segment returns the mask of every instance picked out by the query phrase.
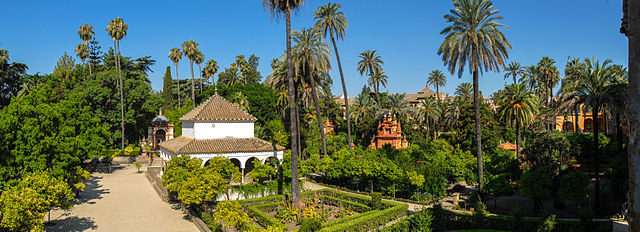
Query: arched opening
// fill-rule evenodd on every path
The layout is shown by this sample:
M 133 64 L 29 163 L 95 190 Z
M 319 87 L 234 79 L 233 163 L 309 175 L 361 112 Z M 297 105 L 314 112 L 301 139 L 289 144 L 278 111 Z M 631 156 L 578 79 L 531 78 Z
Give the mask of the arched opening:
M 563 127 L 563 131 L 566 132 L 572 132 L 573 130 L 573 123 L 568 121 L 566 122 L 564 122 Z
M 231 158 L 230 160 L 238 169 L 238 171 L 242 171 L 241 167 L 241 163 L 238 159 L 234 158 Z
M 585 119 L 584 124 L 584 131 L 587 132 L 593 132 L 593 120 L 589 118 L 590 119 Z
M 157 149 L 158 144 L 166 140 L 166 131 L 162 129 L 160 129 L 155 132 L 154 141 L 154 146 L 153 148 L 154 150 Z
M 245 163 L 245 167 L 244 172 L 245 175 L 250 172 L 254 169 L 253 161 L 257 159 L 258 158 L 253 157 L 249 158 Z

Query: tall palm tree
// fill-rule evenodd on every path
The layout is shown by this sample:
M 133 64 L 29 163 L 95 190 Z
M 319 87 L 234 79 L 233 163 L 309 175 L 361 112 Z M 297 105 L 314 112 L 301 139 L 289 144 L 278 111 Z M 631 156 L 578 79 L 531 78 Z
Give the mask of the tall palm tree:
M 324 38 L 328 34 L 331 39 L 336 57 L 342 84 L 345 107 L 345 113 L 347 124 L 347 133 L 349 148 L 352 151 L 351 143 L 352 145 L 351 128 L 348 97 L 343 71 L 339 54 L 336 43 L 336 38 L 342 41 L 344 40 L 345 32 L 348 28 L 348 24 L 344 13 L 340 9 L 341 5 L 336 3 L 329 3 L 326 5 L 320 6 L 313 15 L 315 20 L 316 20 L 315 27 L 321 34 Z
M 584 100 L 586 106 L 587 106 L 591 109 L 593 120 L 593 128 L 594 160 L 594 169 L 596 174 L 595 197 L 595 203 L 594 207 L 598 208 L 600 199 L 599 156 L 599 119 L 598 119 L 602 104 L 608 102 L 615 93 L 611 92 L 617 89 L 611 87 L 613 86 L 613 78 L 615 73 L 613 73 L 610 64 L 611 60 L 606 60 L 601 64 L 598 60 L 586 58 L 583 66 L 580 70 L 576 70 L 583 80 L 579 82 L 577 88 L 579 97 Z
M 429 75 L 427 79 L 427 84 L 436 88 L 436 95 L 438 102 L 440 102 L 439 87 L 445 87 L 446 85 L 446 77 L 442 71 L 438 70 L 433 70 Z
M 357 69 L 361 76 L 365 74 L 369 76 L 371 81 L 371 76 L 373 76 L 375 71 L 379 68 L 381 72 L 381 65 L 384 63 L 381 58 L 382 57 L 377 54 L 376 50 L 368 50 L 359 54 L 360 60 L 357 65 Z M 373 87 L 376 94 L 376 100 L 379 106 L 380 104 L 379 91 L 376 87 L 380 85 L 377 82 Z
M 178 105 L 179 109 L 181 107 L 180 88 L 180 80 L 178 74 L 178 64 L 181 59 L 183 55 L 183 52 L 178 48 L 172 48 L 168 56 L 171 59 L 174 64 L 176 68 L 175 67 L 177 82 L 177 89 L 178 101 Z
M 108 25 L 106 30 L 110 36 L 114 41 L 115 56 L 116 66 L 118 70 L 119 74 L 119 78 L 121 110 L 121 149 L 124 149 L 124 144 L 125 130 L 124 111 L 123 82 L 121 69 L 120 58 L 121 57 L 120 53 L 119 44 L 120 40 L 126 36 L 128 29 L 128 25 L 124 23 L 123 19 L 118 17 L 119 18 L 112 19 Z
M 206 64 L 204 70 L 204 76 L 209 82 L 209 78 L 214 76 L 217 71 L 218 71 L 219 67 L 216 61 L 212 59 L 209 59 Z M 215 86 L 215 79 L 213 82 Z M 217 94 L 217 91 L 216 92 Z
M 463 98 L 465 101 L 473 99 L 472 98 L 472 97 L 474 89 L 472 84 L 471 83 L 463 82 L 465 83 L 461 83 L 458 87 L 456 87 L 454 94 Z
M 430 136 L 431 128 L 437 126 L 435 125 L 442 114 L 442 110 L 435 98 L 429 96 L 421 101 L 422 107 L 420 110 L 422 120 L 426 125 L 426 138 L 428 142 Z
M 7 62 L 8 64 L 9 58 L 9 54 L 7 50 L 5 49 L 0 49 L 0 64 Z
M 192 102 L 194 109 L 196 105 L 195 98 L 195 84 L 194 77 L 193 64 L 197 57 L 199 52 L 198 47 L 199 44 L 192 40 L 188 40 L 190 41 L 186 41 L 182 44 L 182 48 L 184 52 L 184 55 L 189 58 L 190 62 L 191 78 L 191 84 Z
M 83 65 L 84 68 L 85 64 L 86 66 L 85 61 L 89 56 L 89 53 L 87 45 L 83 43 L 79 43 L 75 49 L 76 54 L 78 58 L 82 61 Z M 84 70 L 83 71 L 84 73 Z
M 538 105 L 539 103 L 538 98 L 532 90 L 528 88 L 523 84 L 515 84 L 506 86 L 505 90 L 498 100 L 498 104 L 500 107 L 499 114 L 502 120 L 516 128 L 516 157 L 520 160 L 521 136 L 521 127 L 528 125 L 536 119 L 536 115 L 539 111 Z
M 513 79 L 513 84 L 517 84 L 517 77 L 525 74 L 525 67 L 524 67 L 518 62 L 511 62 L 505 69 L 506 72 L 504 76 L 505 79 L 512 77 Z
M 538 64 L 538 68 L 539 75 L 543 84 L 544 84 L 545 92 L 546 93 L 544 97 L 547 106 L 550 106 L 551 102 L 553 99 L 553 93 L 552 88 L 558 83 L 559 79 L 558 70 L 555 64 L 555 60 L 547 56 L 543 56 Z
M 529 65 L 531 66 L 525 66 L 524 68 L 524 72 L 521 76 L 519 81 L 524 84 L 528 86 L 530 88 L 534 90 L 538 89 L 540 85 L 539 70 L 538 66 L 534 65 Z
M 91 39 L 95 35 L 93 26 L 92 26 L 88 24 L 85 24 L 81 26 L 80 27 L 77 33 L 78 33 L 79 37 L 84 41 L 87 57 L 89 57 L 88 54 L 90 53 L 89 48 L 89 43 Z M 89 73 L 91 76 L 92 72 L 91 62 L 89 62 Z
M 508 56 L 507 51 L 511 46 L 506 37 L 499 29 L 506 26 L 495 21 L 503 18 L 498 15 L 499 11 L 494 9 L 490 0 L 459 0 L 453 2 L 455 9 L 450 10 L 450 13 L 445 15 L 444 18 L 449 25 L 439 33 L 446 36 L 438 51 L 449 70 L 453 75 L 457 71 L 458 77 L 462 76 L 465 66 L 468 66 L 473 75 L 474 99 L 475 119 L 476 123 L 476 137 L 479 189 L 483 192 L 483 168 L 481 134 L 479 107 L 479 96 L 478 83 L 479 75 L 484 71 L 499 71 L 500 67 L 504 67 L 504 63 Z
M 377 67 L 369 77 L 368 82 L 369 86 L 373 87 L 375 91 L 376 95 L 376 98 L 379 102 L 379 93 L 380 85 L 381 85 L 386 88 L 387 87 L 388 79 L 389 77 L 386 75 L 381 66 Z
M 316 89 L 316 84 L 317 80 L 313 76 L 322 73 L 326 73 L 331 69 L 330 62 L 331 51 L 328 44 L 322 41 L 320 33 L 315 29 L 303 29 L 300 31 L 293 31 L 293 39 L 296 44 L 293 48 L 294 64 L 295 69 L 302 73 L 304 73 L 306 77 L 306 81 L 310 86 L 317 117 L 318 125 L 320 132 L 323 149 L 323 155 L 327 156 L 326 142 L 325 138 L 323 122 L 320 111 L 320 108 L 318 96 Z
M 202 76 L 203 78 L 201 66 L 202 62 L 204 62 L 205 57 L 203 53 L 202 52 L 198 50 L 196 54 L 195 60 L 194 60 L 197 65 L 198 65 L 199 73 L 199 80 L 200 84 L 199 89 L 200 89 L 200 93 L 202 93 L 202 83 L 203 81 Z
M 303 0 L 263 0 L 263 4 L 266 9 L 270 11 L 272 17 L 276 15 L 284 14 L 286 19 L 286 52 L 287 74 L 290 103 L 295 103 L 295 88 L 293 78 L 293 69 L 291 57 L 291 11 L 301 6 Z M 298 137 L 298 132 L 299 128 L 296 123 L 296 116 L 297 108 L 296 104 L 290 104 L 291 135 L 291 146 L 292 152 L 291 156 L 292 168 L 292 200 L 297 209 L 301 209 L 304 207 L 301 199 L 298 181 L 298 157 L 300 153 Z

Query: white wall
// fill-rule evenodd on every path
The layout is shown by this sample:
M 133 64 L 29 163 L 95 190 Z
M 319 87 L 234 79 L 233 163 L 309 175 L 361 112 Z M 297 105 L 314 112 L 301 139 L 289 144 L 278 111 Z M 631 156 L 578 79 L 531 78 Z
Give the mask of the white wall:
M 191 138 L 195 138 L 194 131 L 194 122 L 192 121 L 182 121 L 182 136 L 185 136 Z
M 196 139 L 205 139 L 228 138 L 250 138 L 254 137 L 254 123 L 252 122 L 189 122 L 193 124 L 192 130 L 194 135 Z M 183 135 L 185 135 L 184 124 L 185 126 L 186 120 L 183 124 Z

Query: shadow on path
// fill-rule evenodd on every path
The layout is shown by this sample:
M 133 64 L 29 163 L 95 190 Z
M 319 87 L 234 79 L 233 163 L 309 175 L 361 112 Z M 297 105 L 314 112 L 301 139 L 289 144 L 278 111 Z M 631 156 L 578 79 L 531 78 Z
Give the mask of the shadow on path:
M 102 194 L 107 194 L 109 193 L 109 189 L 101 189 L 103 185 L 99 183 L 101 182 L 99 181 L 103 179 L 103 177 L 92 176 L 92 177 L 88 179 L 85 183 L 85 187 L 84 191 L 82 191 L 76 199 L 76 204 L 83 204 L 87 203 L 91 204 L 95 202 L 89 202 L 93 200 L 102 199 Z
M 89 217 L 84 217 L 72 216 L 70 217 L 66 217 L 63 219 L 59 219 L 53 220 L 49 223 L 45 224 L 45 231 L 84 231 L 92 229 L 97 229 L 98 227 L 95 222 Z M 70 213 L 66 213 L 61 216 L 68 216 Z

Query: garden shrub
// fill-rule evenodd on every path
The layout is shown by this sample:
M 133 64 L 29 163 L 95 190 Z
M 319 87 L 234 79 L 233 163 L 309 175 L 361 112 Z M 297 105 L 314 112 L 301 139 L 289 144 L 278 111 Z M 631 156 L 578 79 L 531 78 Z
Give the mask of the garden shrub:
M 369 205 L 372 209 L 383 209 L 384 207 L 382 204 L 382 197 L 381 193 L 377 192 L 373 192 L 371 195 L 371 199 Z
M 415 213 L 415 214 L 408 218 L 409 224 L 409 231 L 422 232 L 431 232 L 431 227 L 432 217 L 429 211 L 424 209 L 420 211 Z
M 476 227 L 477 228 L 483 228 L 485 227 L 487 214 L 486 205 L 482 202 L 483 201 L 479 198 L 475 205 L 475 209 L 472 214 L 472 219 L 473 223 Z
M 301 232 L 314 232 L 320 230 L 322 227 L 322 223 L 320 219 L 319 218 L 315 218 L 313 219 L 303 219 L 300 227 L 298 231 Z
M 556 216 L 552 214 L 545 218 L 545 219 L 540 225 L 537 230 L 537 232 L 551 232 L 554 228 L 557 223 L 556 220 Z

